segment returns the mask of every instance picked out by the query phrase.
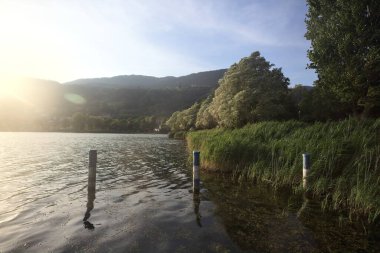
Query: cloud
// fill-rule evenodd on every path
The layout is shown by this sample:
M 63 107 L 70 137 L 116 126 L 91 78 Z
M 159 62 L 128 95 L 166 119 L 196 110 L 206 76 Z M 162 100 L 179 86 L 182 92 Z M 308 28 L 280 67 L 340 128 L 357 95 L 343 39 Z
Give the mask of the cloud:
M 245 3 L 233 1 L 167 1 L 129 1 L 127 5 L 131 4 L 137 10 L 134 15 L 144 27 L 166 31 L 172 31 L 175 29 L 186 29 L 190 30 L 194 33 L 209 33 L 224 34 L 241 43 L 251 43 L 270 46 L 291 46 L 304 45 L 299 39 L 299 25 L 291 23 L 294 16 L 300 16 L 298 12 L 304 8 L 305 4 L 299 1 L 249 1 Z M 301 15 L 302 27 L 304 26 L 303 21 L 303 16 Z

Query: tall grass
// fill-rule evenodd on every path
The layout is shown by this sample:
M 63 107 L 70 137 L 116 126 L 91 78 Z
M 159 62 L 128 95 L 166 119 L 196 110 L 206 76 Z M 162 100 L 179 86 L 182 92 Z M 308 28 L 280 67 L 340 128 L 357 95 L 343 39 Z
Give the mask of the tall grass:
M 351 214 L 357 213 L 367 215 L 370 222 L 380 217 L 380 119 L 360 121 L 353 119 L 344 120 L 346 121 L 309 124 L 295 121 L 281 122 L 263 122 L 232 130 L 218 129 L 190 132 L 187 136 L 187 141 L 190 149 L 197 149 L 201 151 L 202 168 L 225 171 L 232 171 L 242 179 L 266 181 L 275 187 L 290 186 L 296 191 L 302 191 L 302 158 L 301 154 L 307 152 L 311 154 L 312 165 L 308 182 L 308 190 L 322 199 L 323 207 L 334 209 L 348 208 Z

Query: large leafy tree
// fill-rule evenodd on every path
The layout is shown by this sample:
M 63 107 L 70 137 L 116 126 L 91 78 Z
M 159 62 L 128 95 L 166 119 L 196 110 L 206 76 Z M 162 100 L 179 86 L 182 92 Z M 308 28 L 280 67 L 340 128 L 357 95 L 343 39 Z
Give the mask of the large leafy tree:
M 198 111 L 196 119 L 196 123 L 195 127 L 198 129 L 210 129 L 216 127 L 216 124 L 215 119 L 213 115 L 210 110 L 210 105 L 214 96 L 210 95 L 204 100 L 202 102 Z
M 172 116 L 166 121 L 166 125 L 169 127 L 171 132 L 186 131 L 190 130 L 195 128 L 197 114 L 199 110 L 200 104 L 196 102 L 195 104 L 194 104 L 189 108 L 182 111 L 178 111 L 172 114 Z
M 259 52 L 254 52 L 248 57 L 241 59 L 239 63 L 232 65 L 227 71 L 219 82 L 219 86 L 215 92 L 215 96 L 210 106 L 210 112 L 213 114 L 218 125 L 222 127 L 240 127 L 248 123 L 263 120 L 275 120 L 287 118 L 287 114 L 286 103 L 289 81 L 283 74 L 280 68 L 276 68 L 262 57 Z
M 380 1 L 376 0 L 308 0 L 308 11 L 306 21 L 307 29 L 306 38 L 311 41 L 311 49 L 307 52 L 311 62 L 310 67 L 316 70 L 319 79 L 316 85 L 334 94 L 343 102 L 349 104 L 354 113 L 361 113 L 366 116 L 369 113 L 378 114 L 380 102 Z
M 318 121 L 337 120 L 345 118 L 349 109 L 346 104 L 342 103 L 331 93 L 320 88 L 319 86 L 315 87 L 308 87 L 300 85 L 296 85 L 293 89 L 292 88 L 290 94 L 292 101 L 293 105 L 298 115 L 298 119 L 304 121 Z

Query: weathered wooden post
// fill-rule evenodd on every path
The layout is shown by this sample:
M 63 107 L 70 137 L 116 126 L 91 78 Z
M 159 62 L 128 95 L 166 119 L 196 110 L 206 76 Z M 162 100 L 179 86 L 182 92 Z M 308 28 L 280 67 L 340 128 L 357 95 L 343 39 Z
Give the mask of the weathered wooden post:
M 199 193 L 200 187 L 200 177 L 199 173 L 200 165 L 200 152 L 198 151 L 193 151 L 193 192 L 195 193 Z
M 302 153 L 303 159 L 303 187 L 306 188 L 307 186 L 307 176 L 308 176 L 311 164 L 310 161 L 310 154 L 306 153 L 304 153 L 303 155 Z
M 88 188 L 89 192 L 95 192 L 96 177 L 96 173 L 97 155 L 97 150 L 90 150 L 89 153 L 89 165 L 88 184 Z
M 97 154 L 97 150 L 90 150 L 89 153 L 89 162 L 88 183 L 88 194 L 87 209 L 83 220 L 85 228 L 90 229 L 94 229 L 94 228 L 93 224 L 87 221 L 89 219 L 91 210 L 94 208 L 95 191 L 96 185 L 96 174 Z

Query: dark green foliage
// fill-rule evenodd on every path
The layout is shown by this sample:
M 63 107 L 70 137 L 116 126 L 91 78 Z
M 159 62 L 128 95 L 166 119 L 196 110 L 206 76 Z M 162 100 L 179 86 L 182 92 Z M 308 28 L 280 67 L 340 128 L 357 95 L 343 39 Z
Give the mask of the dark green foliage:
M 82 105 L 68 105 L 70 114 L 74 111 L 80 111 L 91 115 L 104 116 L 109 116 L 115 118 L 120 118 L 126 116 L 133 116 L 133 117 L 150 115 L 161 116 L 168 116 L 178 110 L 182 110 L 189 107 L 198 100 L 205 97 L 212 92 L 212 88 L 204 87 L 200 87 L 177 89 L 160 89 L 154 90 L 150 89 L 120 88 L 121 89 L 90 87 L 71 86 L 66 88 L 68 92 L 80 95 L 86 99 L 86 103 Z
M 80 132 L 85 130 L 86 124 L 87 119 L 86 116 L 81 113 L 75 113 L 72 118 L 72 126 L 74 131 L 78 131 Z
M 151 116 L 146 116 L 123 118 L 119 118 L 121 119 L 107 117 L 97 116 L 93 116 L 80 113 L 75 113 L 71 118 L 71 119 L 66 127 L 59 130 L 64 131 L 87 132 L 112 132 L 119 133 L 124 132 L 128 133 L 145 132 L 153 132 L 155 129 L 157 133 L 163 131 L 160 127 L 165 119 L 161 117 Z
M 349 115 L 350 109 L 348 105 L 339 101 L 334 94 L 323 89 L 318 86 L 313 88 L 297 85 L 290 91 L 291 100 L 292 98 L 293 109 L 299 120 L 304 121 L 310 122 L 317 121 L 325 121 L 333 119 L 336 120 L 345 118 Z
M 343 207 L 349 208 L 353 212 L 368 214 L 369 220 L 373 220 L 380 215 L 380 153 L 380 120 L 371 120 L 361 121 L 350 119 L 341 122 L 316 123 L 310 124 L 295 121 L 279 122 L 265 122 L 248 125 L 242 129 L 227 130 L 219 129 L 198 131 L 188 133 L 187 138 L 190 150 L 195 149 L 200 150 L 202 155 L 202 166 L 210 169 L 231 170 L 243 177 L 253 180 L 265 181 L 276 187 L 287 185 L 292 186 L 294 190 L 300 190 L 302 179 L 302 153 L 307 152 L 311 153 L 312 166 L 308 188 L 317 196 L 322 197 L 324 206 L 336 209 Z
M 308 0 L 308 12 L 306 20 L 307 28 L 306 38 L 310 40 L 312 46 L 308 53 L 311 62 L 310 67 L 316 70 L 319 77 L 318 86 L 335 94 L 340 101 L 349 104 L 352 112 L 357 113 L 363 113 L 364 116 L 371 115 L 378 116 L 380 108 L 380 1 L 374 0 L 338 0 L 334 1 L 326 0 Z
M 185 131 L 178 131 L 180 132 L 175 132 L 173 136 L 174 139 L 185 139 L 186 133 Z

